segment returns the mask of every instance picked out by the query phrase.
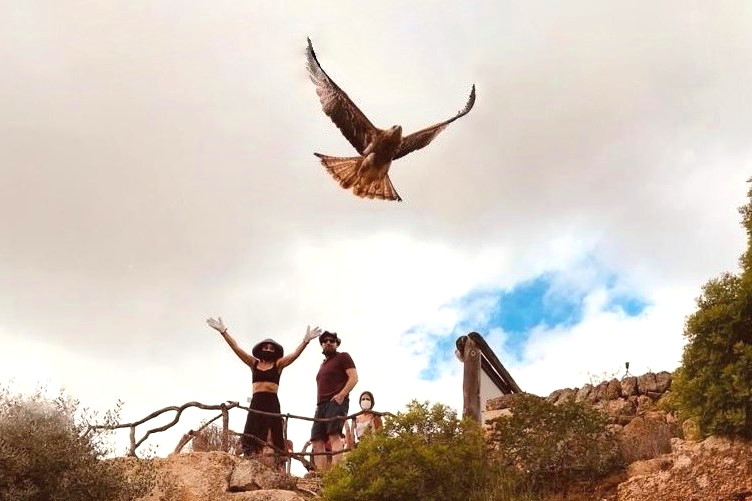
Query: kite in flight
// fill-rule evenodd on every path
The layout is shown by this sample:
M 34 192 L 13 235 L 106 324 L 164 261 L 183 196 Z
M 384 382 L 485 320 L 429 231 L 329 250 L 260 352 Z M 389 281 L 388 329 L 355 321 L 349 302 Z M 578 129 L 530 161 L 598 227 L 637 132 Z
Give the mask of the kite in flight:
M 319 63 L 309 37 L 307 51 L 307 65 L 310 77 L 316 88 L 323 110 L 357 151 L 360 156 L 346 157 L 335 157 L 314 153 L 320 159 L 322 164 L 344 189 L 351 189 L 356 196 L 365 198 L 402 201 L 388 175 L 391 162 L 428 145 L 447 125 L 468 113 L 473 107 L 475 100 L 475 85 L 473 85 L 469 98 L 464 108 L 454 117 L 403 137 L 401 126 L 396 125 L 388 129 L 377 129 L 340 87 L 328 76 Z

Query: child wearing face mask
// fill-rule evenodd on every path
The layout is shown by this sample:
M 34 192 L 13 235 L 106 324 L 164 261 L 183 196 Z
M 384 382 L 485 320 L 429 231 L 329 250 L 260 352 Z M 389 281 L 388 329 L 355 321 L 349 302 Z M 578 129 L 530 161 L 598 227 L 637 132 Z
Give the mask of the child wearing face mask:
M 355 443 L 361 439 L 365 433 L 375 431 L 382 427 L 382 421 L 380 416 L 372 412 L 374 405 L 374 395 L 369 391 L 364 391 L 359 398 L 360 407 L 364 412 L 356 416 L 353 420 L 352 431 L 354 436 L 352 441 Z

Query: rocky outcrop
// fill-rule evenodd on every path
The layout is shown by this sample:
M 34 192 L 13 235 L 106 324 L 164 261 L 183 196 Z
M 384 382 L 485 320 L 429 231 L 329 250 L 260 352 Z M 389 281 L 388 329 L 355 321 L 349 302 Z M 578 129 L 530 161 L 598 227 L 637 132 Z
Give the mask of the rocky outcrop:
M 559 405 L 572 399 L 577 402 L 586 402 L 590 403 L 607 414 L 612 424 L 624 426 L 631 422 L 636 416 L 655 410 L 655 403 L 671 388 L 671 373 L 663 371 L 658 373 L 650 372 L 637 377 L 632 376 L 619 379 L 614 378 L 609 381 L 604 381 L 596 385 L 586 384 L 581 388 L 567 388 L 554 391 L 546 399 L 550 402 Z M 499 399 L 488 400 L 487 406 L 491 411 L 491 406 L 495 405 Z
M 675 438 L 671 440 L 671 452 L 652 459 L 633 463 L 627 468 L 628 480 L 618 485 L 617 492 L 617 501 L 739 501 L 752 500 L 752 443 L 714 437 L 710 437 L 701 442 L 690 442 Z
M 620 449 L 624 460 L 628 463 L 639 460 L 650 459 L 671 451 L 671 439 L 681 435 L 681 429 L 676 421 L 669 415 L 661 411 L 651 411 L 635 416 L 627 425 L 615 430 Z
M 647 433 L 638 442 L 660 444 L 655 450 L 652 456 L 648 455 L 649 446 L 633 447 L 625 455 L 631 459 L 645 459 L 669 451 L 668 437 L 682 437 L 682 427 L 671 414 L 656 410 L 656 403 L 671 387 L 671 373 L 665 372 L 647 373 L 638 377 L 630 376 L 619 380 L 615 378 L 595 385 L 587 384 L 580 388 L 564 388 L 551 393 L 545 400 L 558 405 L 571 401 L 589 403 L 601 410 L 608 416 L 612 431 L 619 433 L 623 432 L 625 445 L 641 433 Z M 509 413 L 508 409 L 512 406 L 517 395 L 504 395 L 486 401 L 485 419 L 490 419 Z M 635 418 L 639 418 L 635 425 L 626 429 Z
M 156 476 L 154 487 L 149 494 L 135 501 L 304 501 L 315 496 L 318 490 L 316 486 L 297 477 L 274 471 L 258 461 L 243 458 L 215 450 L 214 452 L 196 452 L 170 455 L 166 458 L 145 459 L 131 458 L 118 458 L 126 469 L 134 467 L 136 462 L 146 462 L 154 469 Z
M 546 399 L 558 406 L 568 401 L 586 402 L 603 411 L 609 418 L 609 429 L 617 436 L 622 454 L 628 467 L 617 475 L 602 481 L 598 489 L 568 496 L 573 499 L 613 499 L 620 501 L 752 501 L 752 442 L 711 437 L 701 441 L 690 441 L 685 439 L 700 439 L 697 423 L 690 420 L 681 423 L 672 414 L 661 409 L 657 403 L 671 388 L 671 375 L 667 371 L 585 385 L 581 388 L 567 388 L 554 391 Z M 506 396 L 487 401 L 488 409 L 505 409 L 511 406 L 514 396 Z
M 683 437 L 682 425 L 671 414 L 658 409 L 656 404 L 671 388 L 671 374 L 665 371 L 657 373 L 649 372 L 638 377 L 633 376 L 602 382 L 596 385 L 587 384 L 580 388 L 558 390 L 553 392 L 546 399 L 558 406 L 566 400 L 568 395 L 574 394 L 575 401 L 584 401 L 603 411 L 609 418 L 610 430 L 616 434 L 623 456 L 627 462 L 654 458 L 670 451 L 670 439 Z

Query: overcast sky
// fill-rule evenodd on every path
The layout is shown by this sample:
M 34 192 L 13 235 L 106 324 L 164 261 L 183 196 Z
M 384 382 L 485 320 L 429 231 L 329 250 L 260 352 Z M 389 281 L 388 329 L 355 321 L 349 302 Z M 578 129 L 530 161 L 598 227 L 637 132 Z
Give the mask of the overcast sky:
M 106 408 L 123 399 L 125 421 L 137 420 L 156 409 L 193 400 L 209 403 L 247 399 L 251 373 L 203 320 L 220 315 L 245 349 L 270 336 L 292 351 L 310 324 L 339 332 L 361 375 L 355 393 L 372 390 L 379 410 L 398 411 L 412 398 L 444 402 L 461 410 L 461 367 L 452 354 L 455 338 L 473 330 L 483 334 L 523 389 L 543 395 L 563 386 L 581 386 L 595 375 L 620 373 L 628 359 L 632 373 L 674 369 L 681 359 L 683 323 L 703 282 L 725 270 L 734 271 L 745 242 L 736 207 L 744 203 L 751 158 L 752 4 L 745 2 L 473 2 L 326 2 L 297 3 L 225 1 L 56 2 L 0 0 L 0 379 L 28 387 L 38 382 L 65 387 L 88 406 Z M 389 174 L 404 203 L 363 200 L 338 187 L 312 154 L 353 155 L 353 149 L 322 111 L 305 69 L 306 37 L 310 35 L 322 66 L 379 128 L 400 124 L 407 133 L 453 116 L 464 105 L 472 83 L 478 88 L 475 109 L 446 129 L 429 147 L 396 161 Z M 315 403 L 315 374 L 322 357 L 315 343 L 281 377 L 282 410 L 311 416 Z M 307 439 L 307 425 L 294 425 L 290 434 L 297 447 Z M 209 414 L 189 414 L 181 433 Z M 237 414 L 230 425 L 241 430 L 244 416 Z M 158 451 L 169 452 L 176 440 L 169 439 Z

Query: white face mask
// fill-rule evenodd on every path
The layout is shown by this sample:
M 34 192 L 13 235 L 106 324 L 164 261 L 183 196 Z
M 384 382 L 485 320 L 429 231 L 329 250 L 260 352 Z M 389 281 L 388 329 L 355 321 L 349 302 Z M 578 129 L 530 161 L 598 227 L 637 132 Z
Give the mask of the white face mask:
M 370 400 L 366 399 L 361 399 L 360 403 L 361 409 L 366 410 L 370 410 L 372 406 L 372 402 Z

